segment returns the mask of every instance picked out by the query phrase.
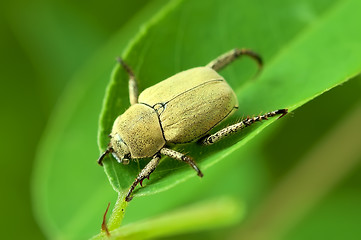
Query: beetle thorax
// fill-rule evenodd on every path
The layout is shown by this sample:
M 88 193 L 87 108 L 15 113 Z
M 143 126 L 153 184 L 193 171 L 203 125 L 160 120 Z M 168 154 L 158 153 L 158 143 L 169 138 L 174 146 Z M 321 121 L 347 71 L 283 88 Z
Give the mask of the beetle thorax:
M 165 141 L 157 113 L 155 109 L 143 104 L 134 104 L 115 120 L 112 130 L 111 137 L 112 137 L 111 142 L 114 154 L 117 154 L 119 159 L 122 160 L 122 157 L 126 159 L 133 159 L 151 157 L 159 151 L 164 145 Z

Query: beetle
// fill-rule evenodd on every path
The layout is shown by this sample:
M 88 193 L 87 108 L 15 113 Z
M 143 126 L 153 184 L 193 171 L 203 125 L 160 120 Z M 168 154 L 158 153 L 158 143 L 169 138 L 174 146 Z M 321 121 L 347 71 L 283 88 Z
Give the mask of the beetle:
M 244 119 L 237 123 L 224 128 L 212 134 L 208 134 L 211 130 L 238 109 L 238 100 L 233 90 L 218 72 L 236 59 L 244 55 L 250 57 L 256 61 L 261 70 L 262 60 L 258 54 L 248 49 L 240 49 L 236 48 L 220 56 L 205 66 L 194 68 L 180 72 L 146 89 L 138 97 L 138 89 L 135 76 L 131 68 L 121 58 L 117 59 L 129 76 L 129 96 L 131 105 L 124 113 L 117 117 L 113 125 L 108 146 L 98 159 L 98 163 L 102 166 L 104 157 L 111 153 L 119 163 L 128 164 L 131 159 L 152 158 L 149 162 L 140 172 L 129 189 L 125 199 L 128 203 L 132 199 L 131 195 L 135 187 L 151 174 L 156 168 L 159 163 L 162 154 L 189 164 L 201 178 L 203 174 L 191 157 L 171 149 L 167 145 L 186 143 L 196 141 L 203 145 L 211 145 L 233 133 L 237 132 L 254 123 L 277 115 L 284 116 L 289 110 L 281 109 L 251 118 Z

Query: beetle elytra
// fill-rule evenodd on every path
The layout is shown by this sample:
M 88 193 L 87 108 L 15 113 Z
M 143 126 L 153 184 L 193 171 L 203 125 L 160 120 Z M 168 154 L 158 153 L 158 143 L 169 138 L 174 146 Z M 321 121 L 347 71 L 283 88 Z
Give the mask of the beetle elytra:
M 262 68 L 262 61 L 259 55 L 249 49 L 234 49 L 217 58 L 205 66 L 193 68 L 179 73 L 146 89 L 138 97 L 138 90 L 135 76 L 131 68 L 120 59 L 120 63 L 129 75 L 129 94 L 131 106 L 121 115 L 116 118 L 110 136 L 110 142 L 107 149 L 97 160 L 101 166 L 104 156 L 111 153 L 119 163 L 128 164 L 131 159 L 152 158 L 148 164 L 142 169 L 129 189 L 125 201 L 131 201 L 131 195 L 135 187 L 151 174 L 156 168 L 159 163 L 162 154 L 189 164 L 201 178 L 203 174 L 191 157 L 169 148 L 167 144 L 177 144 L 195 141 L 203 145 L 210 145 L 256 122 L 278 115 L 283 116 L 287 113 L 287 109 L 280 109 L 255 117 L 245 119 L 237 123 L 224 128 L 212 134 L 208 133 L 238 108 L 238 101 L 235 93 L 218 71 L 225 67 L 239 57 L 244 55 L 253 58 Z

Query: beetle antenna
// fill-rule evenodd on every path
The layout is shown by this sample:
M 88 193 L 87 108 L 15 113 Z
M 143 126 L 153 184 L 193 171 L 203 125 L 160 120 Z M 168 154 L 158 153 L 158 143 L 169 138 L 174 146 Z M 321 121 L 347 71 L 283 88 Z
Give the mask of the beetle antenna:
M 103 160 L 106 155 L 108 155 L 111 151 L 112 153 L 112 149 L 111 148 L 107 148 L 106 151 L 104 151 L 97 161 L 97 163 L 101 166 L 103 166 Z

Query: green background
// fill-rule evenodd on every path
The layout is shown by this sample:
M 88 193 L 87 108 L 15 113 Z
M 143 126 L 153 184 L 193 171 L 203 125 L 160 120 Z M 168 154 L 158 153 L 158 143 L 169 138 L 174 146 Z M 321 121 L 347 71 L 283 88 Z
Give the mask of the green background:
M 108 202 L 115 203 L 117 197 L 103 171 L 95 162 L 99 154 L 97 143 L 98 120 L 106 87 L 109 81 L 116 57 L 122 54 L 141 26 L 167 5 L 168 1 L 108 1 L 102 2 L 39 1 L 2 1 L 0 6 L 1 48 L 1 150 L 3 162 L 1 176 L 1 234 L 3 239 L 85 239 L 99 233 L 102 215 Z M 359 224 L 361 216 L 360 166 L 361 154 L 360 123 L 361 78 L 356 77 L 315 99 L 273 124 L 243 146 L 233 149 L 225 159 L 208 168 L 202 181 L 195 177 L 166 191 L 145 197 L 135 198 L 127 210 L 124 224 L 135 222 L 200 202 L 207 201 L 211 208 L 231 201 L 230 205 L 241 202 L 234 215 L 219 215 L 219 224 L 195 227 L 194 234 L 189 226 L 181 229 L 179 238 L 211 238 L 278 239 L 359 239 L 361 235 Z M 203 6 L 200 0 L 191 11 L 189 1 L 177 2 L 173 6 L 180 19 L 192 19 L 195 26 L 201 26 L 217 35 L 231 38 L 213 46 L 211 36 L 198 36 L 205 41 L 197 42 L 181 37 L 182 32 L 202 33 L 181 21 L 173 27 L 181 34 L 178 42 L 170 41 L 162 49 L 177 49 L 174 54 L 151 47 L 158 45 L 143 39 L 139 43 L 148 53 L 130 52 L 129 58 L 136 71 L 140 71 L 141 88 L 156 81 L 155 76 L 168 76 L 181 69 L 206 62 L 229 48 L 245 46 L 255 48 L 265 57 L 267 74 L 267 61 L 271 65 L 286 54 L 297 59 L 290 63 L 299 78 L 316 79 L 323 74 L 339 77 L 338 84 L 361 71 L 360 42 L 350 43 L 353 38 L 359 38 L 357 28 L 347 19 L 339 18 L 328 24 L 328 20 L 345 8 L 349 17 L 358 14 L 360 4 L 351 5 L 356 1 L 319 1 L 236 2 L 230 1 L 224 6 L 218 1 L 212 1 Z M 340 46 L 333 52 L 345 54 L 346 59 L 334 58 L 328 51 L 313 55 L 293 55 L 294 42 L 301 41 L 311 32 L 323 25 L 333 38 L 315 38 L 309 45 Z M 227 21 L 236 22 L 241 18 L 254 21 L 239 21 L 239 32 L 255 32 L 251 37 L 239 40 L 236 34 L 222 30 Z M 287 72 L 290 76 L 288 88 L 292 92 L 304 93 L 318 84 L 299 85 L 292 81 L 292 72 Z M 246 105 L 246 114 L 258 114 L 262 110 L 262 104 Z M 211 25 L 210 16 L 228 19 L 217 26 Z M 343 36 L 331 35 L 344 23 L 347 34 Z M 160 188 L 155 184 L 141 190 L 146 195 Z M 311 57 L 314 63 L 318 61 L 322 67 L 304 68 Z M 231 68 L 223 75 L 234 80 L 238 75 Z M 172 57 L 157 63 L 152 58 L 158 51 L 161 58 Z M 229 9 L 239 9 L 240 15 L 228 15 Z M 253 64 L 246 62 L 241 68 L 252 69 Z M 251 76 L 253 70 L 246 70 L 244 76 Z M 272 20 L 273 13 L 278 18 L 276 25 Z M 153 23 L 161 28 L 162 20 Z M 184 52 L 177 53 L 185 43 Z M 249 99 L 245 93 L 243 104 Z M 142 64 L 136 56 L 141 55 Z M 221 197 L 231 198 L 223 201 Z

